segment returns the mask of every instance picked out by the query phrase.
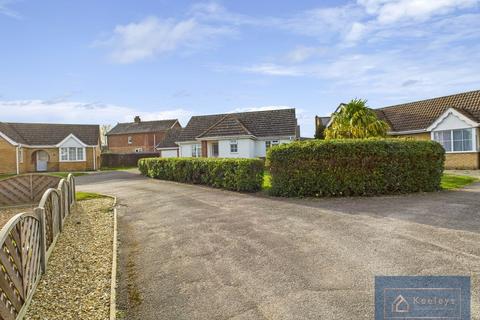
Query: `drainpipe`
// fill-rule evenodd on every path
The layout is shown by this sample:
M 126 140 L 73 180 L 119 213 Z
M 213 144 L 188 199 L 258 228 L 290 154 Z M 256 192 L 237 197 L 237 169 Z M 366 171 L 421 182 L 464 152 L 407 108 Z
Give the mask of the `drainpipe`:
M 19 148 L 20 147 L 16 146 L 16 173 L 18 176 L 19 172 L 19 158 L 18 156 L 19 152 Z
M 151 151 L 156 151 L 155 146 L 156 148 L 156 135 L 154 132 L 153 139 L 154 137 L 153 141 L 154 139 L 153 150 Z
M 96 171 L 96 147 L 92 147 L 93 149 L 93 161 L 94 171 Z

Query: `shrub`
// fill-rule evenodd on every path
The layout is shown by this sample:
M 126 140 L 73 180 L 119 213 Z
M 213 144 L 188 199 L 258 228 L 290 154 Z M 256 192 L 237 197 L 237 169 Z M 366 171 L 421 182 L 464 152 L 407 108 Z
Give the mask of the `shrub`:
M 264 164 L 263 160 L 258 159 L 206 158 L 145 158 L 139 160 L 138 165 L 140 171 L 143 175 L 158 179 L 174 181 L 186 183 L 208 185 L 214 187 L 237 191 L 242 191 L 253 192 L 261 189 L 263 176 Z
M 314 140 L 281 145 L 270 149 L 267 156 L 267 163 L 272 177 L 270 194 L 280 196 L 338 196 L 371 195 L 402 193 L 439 190 L 444 163 L 444 151 L 439 143 L 432 141 L 420 141 L 400 139 L 364 139 L 362 140 Z

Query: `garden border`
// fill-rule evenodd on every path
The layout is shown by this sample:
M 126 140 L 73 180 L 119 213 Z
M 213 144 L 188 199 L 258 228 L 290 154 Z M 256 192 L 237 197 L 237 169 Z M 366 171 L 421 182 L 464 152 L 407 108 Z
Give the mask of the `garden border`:
M 117 222 L 117 198 L 114 196 L 108 196 L 114 198 L 113 209 L 113 225 L 114 231 L 113 229 L 112 257 L 111 280 L 110 304 L 110 320 L 116 320 L 116 293 L 117 281 L 116 277 L 117 269 L 117 256 L 118 244 L 117 239 L 118 235 Z

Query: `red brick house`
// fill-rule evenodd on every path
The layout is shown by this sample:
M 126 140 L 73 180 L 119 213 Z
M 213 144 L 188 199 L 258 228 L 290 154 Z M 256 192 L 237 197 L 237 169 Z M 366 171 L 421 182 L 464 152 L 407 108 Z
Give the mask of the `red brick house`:
M 152 121 L 141 121 L 140 117 L 136 116 L 133 123 L 119 123 L 106 134 L 107 138 L 108 151 L 115 153 L 139 153 L 156 152 L 155 146 L 161 142 L 169 129 L 181 128 L 180 122 L 176 119 Z

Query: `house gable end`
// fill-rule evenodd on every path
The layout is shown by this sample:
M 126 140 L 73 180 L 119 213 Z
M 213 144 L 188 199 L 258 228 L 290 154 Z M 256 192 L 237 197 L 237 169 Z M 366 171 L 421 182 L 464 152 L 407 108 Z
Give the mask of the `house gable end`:
M 85 147 L 88 146 L 73 134 L 71 134 L 66 137 L 66 138 L 56 145 L 56 147 Z
M 477 127 L 479 124 L 464 113 L 459 111 L 454 108 L 449 108 L 428 127 L 426 131 L 443 130 L 447 130 L 465 128 Z

